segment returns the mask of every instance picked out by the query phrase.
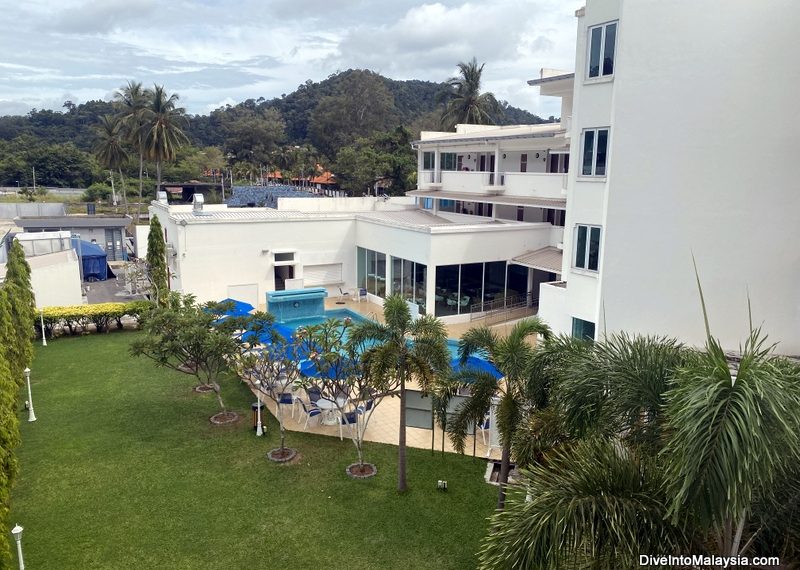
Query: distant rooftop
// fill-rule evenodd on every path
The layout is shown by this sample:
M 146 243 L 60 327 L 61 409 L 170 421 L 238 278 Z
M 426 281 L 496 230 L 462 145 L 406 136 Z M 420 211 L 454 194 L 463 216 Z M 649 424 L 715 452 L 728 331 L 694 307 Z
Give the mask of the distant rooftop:
M 457 125 L 456 132 L 422 131 L 420 139 L 411 144 L 420 145 L 442 142 L 447 143 L 476 143 L 501 140 L 547 137 L 551 138 L 563 134 L 564 130 L 560 123 L 544 123 L 533 125 L 511 125 L 505 126 L 483 125 Z

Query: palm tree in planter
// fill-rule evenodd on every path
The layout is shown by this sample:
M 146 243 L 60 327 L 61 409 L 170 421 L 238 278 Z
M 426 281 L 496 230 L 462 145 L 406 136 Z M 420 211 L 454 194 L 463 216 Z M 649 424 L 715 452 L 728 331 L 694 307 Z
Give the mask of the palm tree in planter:
M 290 336 L 284 336 L 274 325 L 274 317 L 270 314 L 260 312 L 244 319 L 244 326 L 236 324 L 247 331 L 240 337 L 243 341 L 236 357 L 238 373 L 241 379 L 262 397 L 274 403 L 276 416 L 279 422 L 280 446 L 267 452 L 268 459 L 280 463 L 290 461 L 298 455 L 296 449 L 286 447 L 285 406 L 294 406 L 295 399 L 294 393 L 301 385 L 300 369 L 298 363 L 310 356 L 312 350 L 307 336 L 298 331 Z
M 505 498 L 505 486 L 509 477 L 512 441 L 516 430 L 522 423 L 523 412 L 527 402 L 528 379 L 535 347 L 529 341 L 538 335 L 548 338 L 551 334 L 548 326 L 536 316 L 518 322 L 506 337 L 500 337 L 491 329 L 485 326 L 471 329 L 464 334 L 459 343 L 459 356 L 464 364 L 470 356 L 478 355 L 487 358 L 504 376 L 499 383 L 493 374 L 473 368 L 466 368 L 457 376 L 471 387 L 471 397 L 460 406 L 451 425 L 451 440 L 457 451 L 463 452 L 469 427 L 482 423 L 493 402 L 497 398 L 495 418 L 502 449 L 500 469 L 498 480 L 498 509 L 503 509 Z
M 331 319 L 317 326 L 311 326 L 297 332 L 308 340 L 309 345 L 313 347 L 310 361 L 304 364 L 301 370 L 305 375 L 304 386 L 316 386 L 322 398 L 335 403 L 341 424 L 346 424 L 347 431 L 356 449 L 358 462 L 346 467 L 347 475 L 357 479 L 373 477 L 377 472 L 377 466 L 364 462 L 364 435 L 374 411 L 385 397 L 396 395 L 399 389 L 398 377 L 387 375 L 376 376 L 371 374 L 369 367 L 365 366 L 362 357 L 368 347 L 349 336 L 354 325 L 349 317 L 342 320 Z M 343 430 L 340 424 L 340 435 Z
M 144 333 L 131 343 L 130 351 L 133 356 L 145 356 L 160 366 L 194 376 L 198 382 L 195 392 L 215 392 L 221 411 L 211 417 L 211 422 L 218 425 L 238 421 L 238 413 L 228 410 L 221 396 L 220 380 L 231 368 L 231 363 L 240 350 L 240 342 L 234 333 L 236 327 L 235 320 L 218 324 L 214 322 L 217 318 L 214 312 L 196 302 L 194 296 L 170 292 L 163 306 L 155 305 L 147 315 L 143 315 L 140 325 Z
M 407 381 L 415 380 L 423 392 L 429 391 L 437 376 L 448 375 L 450 367 L 446 328 L 443 323 L 432 315 L 424 315 L 415 320 L 411 316 L 407 303 L 400 294 L 386 297 L 383 308 L 384 323 L 367 321 L 354 325 L 349 334 L 350 342 L 371 347 L 363 353 L 363 361 L 373 381 L 386 386 L 396 383 L 400 402 L 400 416 L 398 446 L 398 492 L 407 491 L 406 464 L 406 419 L 405 414 Z

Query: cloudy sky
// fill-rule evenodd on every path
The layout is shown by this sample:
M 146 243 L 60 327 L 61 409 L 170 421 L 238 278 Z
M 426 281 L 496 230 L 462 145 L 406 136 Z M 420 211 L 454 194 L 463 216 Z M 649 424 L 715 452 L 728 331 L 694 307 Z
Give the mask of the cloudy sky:
M 341 69 L 368 68 L 392 78 L 441 81 L 455 74 L 457 63 L 474 57 L 485 63 L 484 88 L 514 105 L 544 116 L 560 113 L 557 99 L 538 97 L 538 90 L 525 84 L 544 66 L 572 70 L 575 45 L 575 10 L 584 3 L 579 0 L 508 0 L 472 1 L 444 0 L 428 3 L 418 0 L 169 0 L 0 0 L 0 10 L 5 24 L 0 39 L 0 115 L 25 113 L 34 107 L 60 110 L 65 99 L 78 103 L 93 99 L 110 99 L 115 89 L 130 79 L 163 85 L 180 94 L 183 105 L 192 113 L 206 113 L 222 105 L 257 97 L 273 98 L 292 91 L 307 79 L 318 81 Z

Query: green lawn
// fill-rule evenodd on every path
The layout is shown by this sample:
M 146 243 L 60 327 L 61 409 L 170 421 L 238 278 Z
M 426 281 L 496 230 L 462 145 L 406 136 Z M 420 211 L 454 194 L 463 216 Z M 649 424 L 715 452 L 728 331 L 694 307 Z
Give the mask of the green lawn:
M 22 411 L 21 475 L 14 490 L 11 521 L 25 527 L 23 542 L 26 566 L 37 569 L 154 568 L 419 569 L 462 569 L 475 567 L 475 554 L 493 508 L 497 490 L 481 480 L 486 463 L 467 457 L 408 449 L 409 493 L 396 494 L 396 446 L 367 444 L 367 459 L 378 464 L 379 475 L 368 481 L 351 481 L 343 471 L 355 458 L 351 441 L 291 432 L 287 442 L 302 453 L 302 463 L 283 467 L 267 461 L 264 452 L 277 445 L 277 423 L 271 416 L 267 436 L 256 438 L 250 426 L 250 404 L 254 399 L 240 382 L 225 382 L 222 393 L 230 407 L 247 415 L 244 421 L 231 427 L 212 427 L 207 418 L 217 410 L 214 396 L 193 394 L 191 377 L 157 368 L 144 359 L 131 359 L 126 350 L 136 332 L 54 340 L 47 348 L 38 347 L 32 370 L 32 388 L 38 422 L 30 424 Z M 449 491 L 443 494 L 435 489 L 437 479 L 448 479 Z

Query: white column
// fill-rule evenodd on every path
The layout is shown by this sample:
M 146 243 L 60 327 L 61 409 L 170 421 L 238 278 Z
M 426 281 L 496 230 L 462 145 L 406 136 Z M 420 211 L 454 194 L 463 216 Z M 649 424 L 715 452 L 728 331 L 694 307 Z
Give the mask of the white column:
M 494 185 L 499 187 L 500 183 L 500 179 L 499 175 L 500 169 L 499 170 L 500 164 L 500 154 L 499 143 L 495 147 L 495 154 L 494 177 Z
M 438 214 L 439 210 L 439 200 L 435 198 L 433 198 L 433 214 L 436 215 Z
M 438 145 L 435 149 L 435 153 L 434 176 L 434 182 L 437 183 L 441 182 L 441 167 L 440 158 L 441 154 Z
M 424 164 L 423 159 L 424 153 L 422 148 L 417 148 L 417 168 L 418 166 L 417 186 L 418 190 L 420 188 L 423 182 L 427 182 L 423 179 L 424 174 L 423 172 Z

